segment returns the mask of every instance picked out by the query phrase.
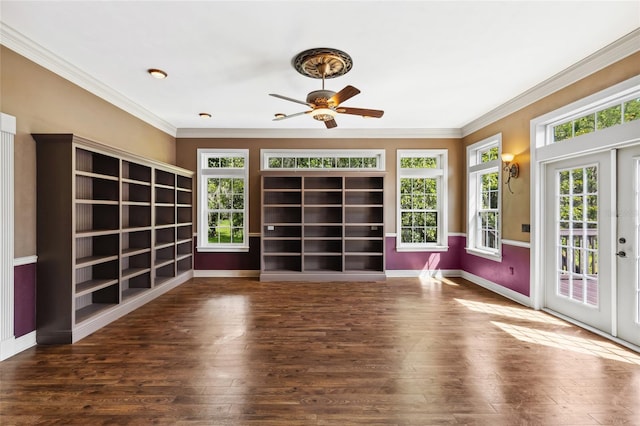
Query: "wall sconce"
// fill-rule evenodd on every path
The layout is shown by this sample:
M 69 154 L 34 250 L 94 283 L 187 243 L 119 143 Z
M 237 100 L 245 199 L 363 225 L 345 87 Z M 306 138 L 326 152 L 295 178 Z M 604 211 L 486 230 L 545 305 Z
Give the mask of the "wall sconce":
M 508 177 L 506 183 L 508 187 L 510 193 L 514 194 L 510 186 L 510 181 L 512 178 L 516 179 L 519 174 L 519 167 L 517 163 L 513 162 L 515 155 L 510 153 L 504 153 L 500 156 L 503 162 L 503 168 L 504 172 L 506 172 Z

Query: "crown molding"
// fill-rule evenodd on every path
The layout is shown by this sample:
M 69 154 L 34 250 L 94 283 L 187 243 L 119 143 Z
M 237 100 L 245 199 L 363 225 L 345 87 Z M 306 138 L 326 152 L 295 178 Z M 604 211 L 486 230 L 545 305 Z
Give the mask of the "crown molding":
M 395 138 L 402 139 L 448 138 L 458 139 L 462 137 L 461 130 L 456 128 L 430 129 L 345 129 L 338 128 L 329 130 L 325 129 L 238 129 L 216 128 L 178 128 L 176 138 L 244 138 L 267 139 L 279 139 L 296 138 L 311 139 L 315 138 L 322 139 L 391 139 Z
M 461 130 L 463 138 L 533 103 L 594 73 L 639 51 L 640 51 L 640 27 L 630 33 L 590 55 L 584 59 L 569 67 L 489 112 L 463 126 Z
M 3 22 L 0 22 L 0 43 L 6 47 L 52 72 L 88 91 L 143 121 L 168 134 L 175 137 L 177 129 L 173 125 L 154 114 L 99 80 L 26 37 Z
M 0 20 L 0 43 L 10 49 L 54 73 L 64 78 L 171 136 L 179 138 L 315 138 L 334 139 L 338 138 L 361 139 L 380 139 L 397 138 L 401 139 L 428 138 L 462 138 L 495 122 L 543 98 L 640 50 L 640 28 L 635 30 L 584 59 L 467 124 L 460 129 L 455 128 L 431 129 L 427 128 L 403 129 L 333 129 L 329 132 L 324 129 L 245 129 L 203 128 L 177 128 L 107 85 L 24 36 Z
M 361 138 L 373 139 L 388 138 L 461 138 L 461 129 L 334 129 L 329 132 L 324 129 L 251 129 L 177 128 L 168 122 L 162 119 L 107 85 L 36 43 L 4 23 L 0 22 L 0 43 L 10 49 L 39 65 L 118 107 L 162 131 L 174 137 L 189 138 L 350 138 L 354 139 Z

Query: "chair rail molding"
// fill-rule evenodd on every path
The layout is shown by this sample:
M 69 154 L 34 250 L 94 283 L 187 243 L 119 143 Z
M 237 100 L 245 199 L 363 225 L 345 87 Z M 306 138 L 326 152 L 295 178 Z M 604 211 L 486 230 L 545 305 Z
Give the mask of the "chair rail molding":
M 16 118 L 0 112 L 0 226 L 2 238 L 0 242 L 0 361 L 15 354 L 14 317 L 14 139 L 16 132 Z

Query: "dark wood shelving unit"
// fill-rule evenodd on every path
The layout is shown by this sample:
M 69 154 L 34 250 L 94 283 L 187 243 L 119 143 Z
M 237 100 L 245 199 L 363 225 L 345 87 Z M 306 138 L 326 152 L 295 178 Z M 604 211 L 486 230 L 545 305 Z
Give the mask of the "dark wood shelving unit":
M 193 276 L 192 231 L 192 186 L 193 172 L 126 153 L 111 147 L 70 134 L 35 134 L 37 157 L 38 216 L 37 221 L 38 254 L 37 277 L 37 329 L 36 338 L 38 343 L 73 343 L 185 281 Z
M 386 280 L 384 265 L 384 174 L 365 172 L 299 172 L 265 171 L 262 175 L 262 196 L 261 281 L 297 280 L 320 281 L 340 280 L 361 281 Z

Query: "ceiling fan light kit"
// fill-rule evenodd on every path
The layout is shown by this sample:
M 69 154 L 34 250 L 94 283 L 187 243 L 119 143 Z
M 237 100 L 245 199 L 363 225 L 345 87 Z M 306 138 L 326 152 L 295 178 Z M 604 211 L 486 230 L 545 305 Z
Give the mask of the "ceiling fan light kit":
M 326 121 L 333 120 L 334 118 L 337 114 L 337 112 L 329 108 L 317 108 L 313 110 L 311 114 L 313 118 L 319 121 Z
M 285 100 L 306 105 L 312 110 L 287 115 L 280 113 L 275 115 L 274 122 L 301 115 L 309 114 L 316 120 L 324 122 L 327 128 L 337 127 L 334 117 L 339 113 L 378 118 L 382 117 L 385 111 L 359 108 L 339 107 L 341 103 L 360 93 L 360 90 L 352 86 L 347 86 L 338 92 L 324 89 L 325 79 L 338 77 L 345 74 L 351 70 L 353 62 L 350 56 L 344 52 L 337 49 L 327 48 L 317 48 L 304 51 L 295 56 L 292 62 L 293 67 L 301 74 L 311 78 L 322 79 L 322 89 L 310 92 L 304 101 L 276 94 L 269 95 Z

